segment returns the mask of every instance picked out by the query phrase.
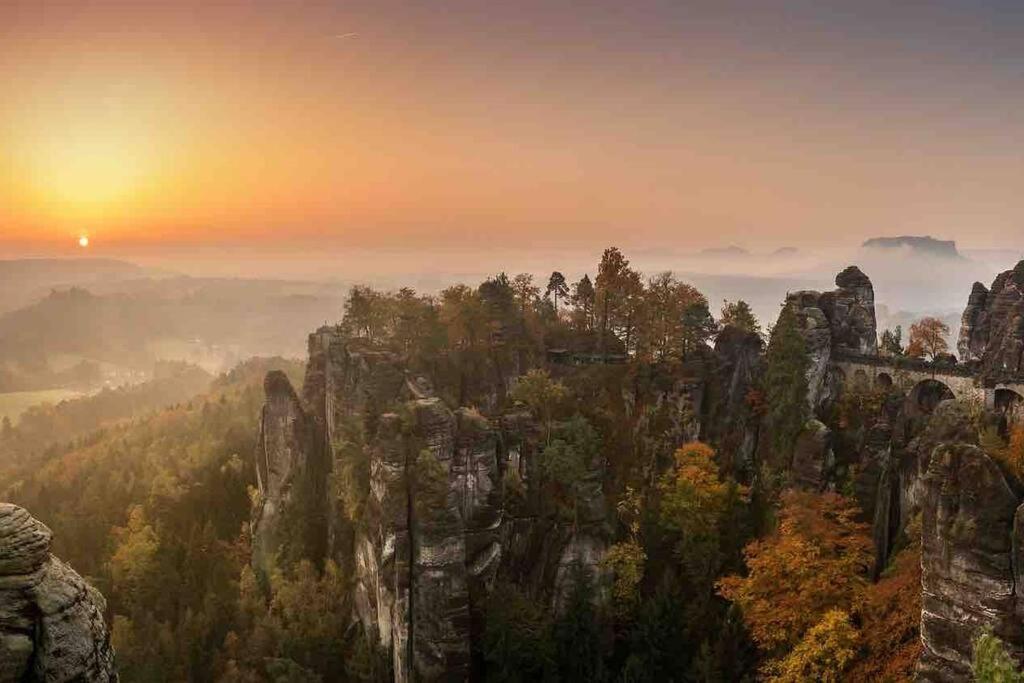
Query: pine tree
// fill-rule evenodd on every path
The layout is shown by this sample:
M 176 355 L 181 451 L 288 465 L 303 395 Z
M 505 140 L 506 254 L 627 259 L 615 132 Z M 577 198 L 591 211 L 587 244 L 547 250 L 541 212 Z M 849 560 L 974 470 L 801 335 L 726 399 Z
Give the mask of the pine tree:
M 685 358 L 707 343 L 717 332 L 717 326 L 709 310 L 706 300 L 702 299 L 688 305 L 683 312 L 681 330 L 682 356 Z
M 558 309 L 558 303 L 559 299 L 565 299 L 569 294 L 569 289 L 564 275 L 558 271 L 553 271 L 550 276 L 545 293 L 546 296 L 551 296 L 553 300 L 556 316 Z

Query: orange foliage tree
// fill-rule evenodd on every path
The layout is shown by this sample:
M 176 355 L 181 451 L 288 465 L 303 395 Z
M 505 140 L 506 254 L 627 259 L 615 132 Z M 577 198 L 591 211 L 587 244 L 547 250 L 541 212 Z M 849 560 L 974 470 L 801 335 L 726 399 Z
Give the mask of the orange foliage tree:
M 720 595 L 740 606 L 752 636 L 762 651 L 774 659 L 783 656 L 797 644 L 808 630 L 820 622 L 829 610 L 840 609 L 849 612 L 857 603 L 867 583 L 867 575 L 872 559 L 872 548 L 866 525 L 857 520 L 859 510 L 854 502 L 836 493 L 814 494 L 805 492 L 789 491 L 783 494 L 778 527 L 772 536 L 750 542 L 744 551 L 748 575 L 722 578 L 717 585 Z
M 897 554 L 879 581 L 867 587 L 858 611 L 860 619 L 863 653 L 846 675 L 846 680 L 856 683 L 867 683 L 875 681 L 913 681 L 916 663 L 922 649 L 919 632 L 921 611 L 920 525 L 914 522 L 907 530 L 907 535 L 918 540 Z
M 940 354 L 947 353 L 949 349 L 946 338 L 950 333 L 949 327 L 939 319 L 932 317 L 925 317 L 911 326 L 909 344 L 907 348 L 907 355 L 916 358 L 930 357 L 933 361 Z

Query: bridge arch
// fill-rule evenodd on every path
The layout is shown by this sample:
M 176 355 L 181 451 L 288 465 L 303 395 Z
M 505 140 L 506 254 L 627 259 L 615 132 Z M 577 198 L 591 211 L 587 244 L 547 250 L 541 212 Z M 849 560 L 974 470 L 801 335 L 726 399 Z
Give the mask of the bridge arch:
M 888 390 L 892 388 L 894 384 L 894 381 L 892 375 L 886 372 L 879 372 L 875 378 L 875 388 L 883 390 Z
M 930 413 L 943 401 L 957 398 L 951 387 L 941 380 L 933 378 L 927 378 L 919 381 L 915 384 L 908 395 L 908 399 L 914 405 L 926 413 Z

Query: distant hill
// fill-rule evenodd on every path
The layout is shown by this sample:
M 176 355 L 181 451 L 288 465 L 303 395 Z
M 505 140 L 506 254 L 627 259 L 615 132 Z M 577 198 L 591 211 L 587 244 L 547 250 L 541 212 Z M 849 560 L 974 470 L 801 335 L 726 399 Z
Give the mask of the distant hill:
M 709 248 L 701 250 L 700 254 L 705 256 L 722 257 L 745 257 L 750 255 L 749 251 L 741 247 L 735 245 L 731 245 L 726 247 L 719 247 Z
M 62 259 L 40 258 L 36 259 L 16 259 L 0 260 L 0 313 L 17 309 L 43 298 L 54 288 L 89 287 L 159 275 L 160 272 L 120 260 L 93 258 L 80 258 Z
M 0 393 L 69 387 L 85 391 L 147 379 L 158 360 L 179 360 L 199 365 L 209 372 L 219 372 L 252 355 L 298 357 L 305 353 L 305 332 L 341 316 L 344 290 L 319 284 L 257 280 L 170 278 L 158 280 L 144 279 L 130 282 L 119 292 L 99 295 L 85 288 L 56 289 L 31 305 L 0 315 Z
M 863 243 L 862 248 L 869 249 L 887 250 L 892 249 L 907 249 L 916 254 L 943 258 L 958 259 L 965 258 L 959 253 L 955 241 L 949 240 L 939 240 L 929 236 L 900 236 L 896 237 L 882 237 L 869 239 Z

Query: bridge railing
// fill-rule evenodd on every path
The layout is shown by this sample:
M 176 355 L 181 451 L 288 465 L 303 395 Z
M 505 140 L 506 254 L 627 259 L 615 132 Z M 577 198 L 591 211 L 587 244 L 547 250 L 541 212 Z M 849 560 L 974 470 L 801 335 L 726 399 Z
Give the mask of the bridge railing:
M 832 355 L 833 362 L 840 362 L 892 369 L 896 371 L 913 371 L 931 374 L 971 378 L 975 378 L 978 373 L 974 368 L 966 365 L 955 365 L 944 363 L 935 363 L 921 359 L 902 357 L 867 355 L 844 350 L 835 350 Z

